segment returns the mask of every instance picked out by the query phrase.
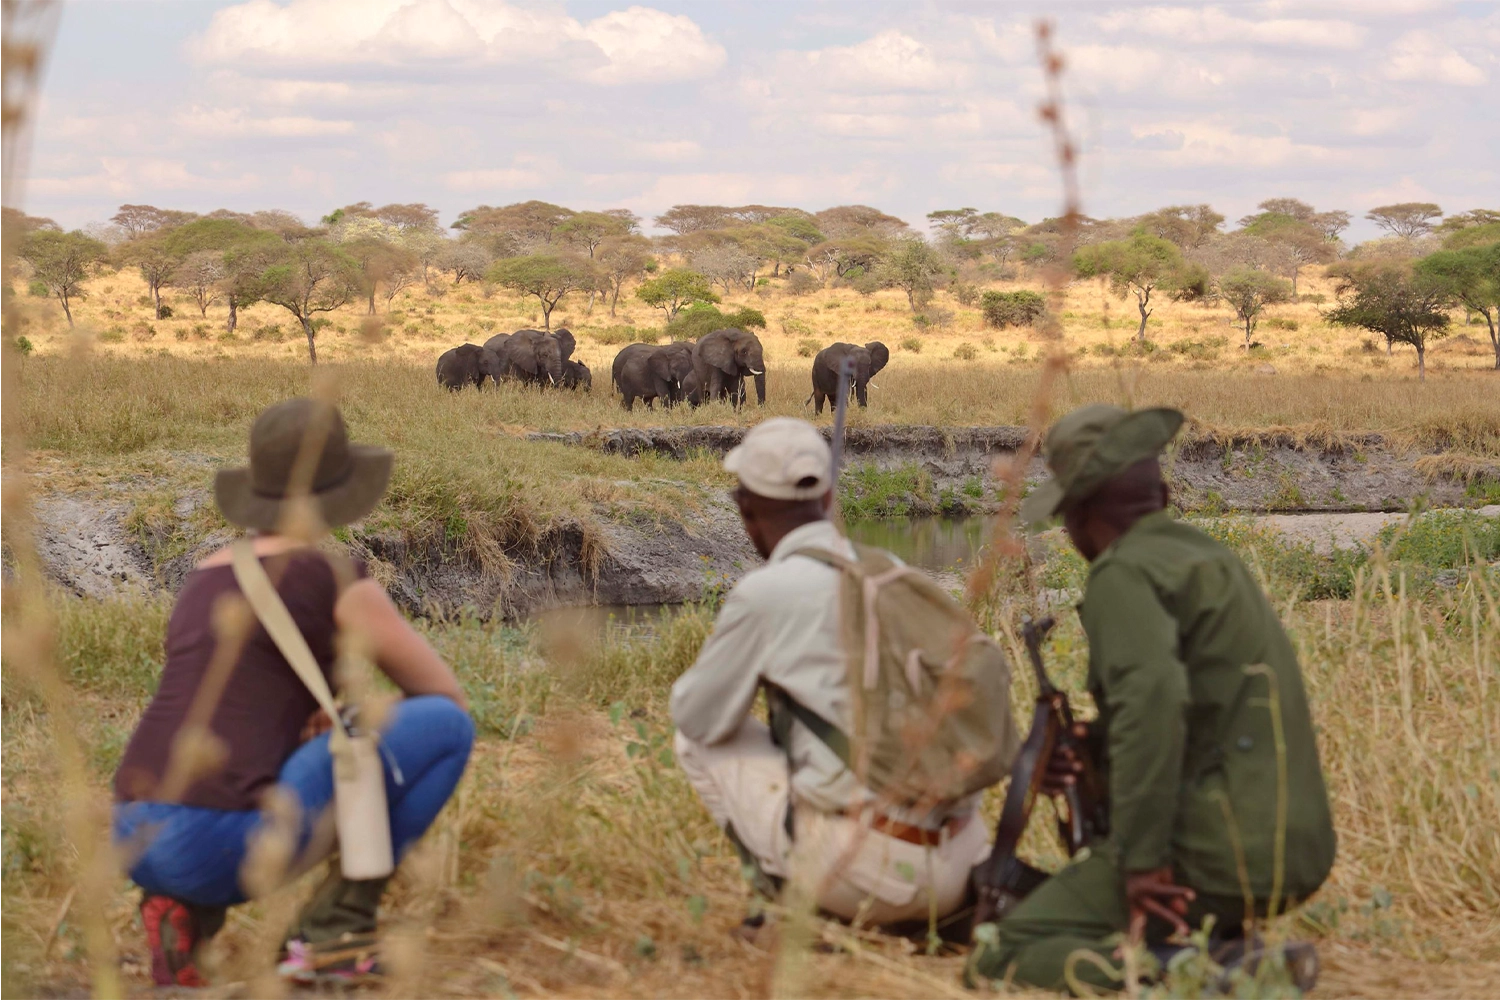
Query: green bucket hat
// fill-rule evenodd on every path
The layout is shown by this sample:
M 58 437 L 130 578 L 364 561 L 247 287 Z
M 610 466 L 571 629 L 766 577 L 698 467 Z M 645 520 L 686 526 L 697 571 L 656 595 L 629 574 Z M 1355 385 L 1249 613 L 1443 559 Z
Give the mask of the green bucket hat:
M 1042 522 L 1093 493 L 1108 480 L 1138 462 L 1157 455 L 1180 429 L 1185 416 L 1172 408 L 1153 408 L 1131 412 L 1109 404 L 1093 404 L 1076 410 L 1059 419 L 1048 432 L 1044 444 L 1046 462 L 1054 475 L 1024 499 L 1020 510 L 1023 521 L 1031 525 Z

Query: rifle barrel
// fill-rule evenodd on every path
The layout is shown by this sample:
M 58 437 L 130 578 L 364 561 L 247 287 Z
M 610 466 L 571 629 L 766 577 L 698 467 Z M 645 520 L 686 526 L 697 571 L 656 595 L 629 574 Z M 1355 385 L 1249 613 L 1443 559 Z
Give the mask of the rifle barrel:
M 849 387 L 853 374 L 853 359 L 846 357 L 840 361 L 835 407 L 834 423 L 831 446 L 831 481 L 837 485 L 844 447 L 844 437 Z

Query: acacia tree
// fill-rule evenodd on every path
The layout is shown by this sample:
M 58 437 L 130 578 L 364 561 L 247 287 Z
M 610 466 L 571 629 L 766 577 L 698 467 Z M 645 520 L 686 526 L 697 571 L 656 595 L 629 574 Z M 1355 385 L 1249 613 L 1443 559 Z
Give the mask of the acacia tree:
M 217 280 L 217 290 L 225 297 L 228 310 L 226 330 L 233 333 L 237 325 L 238 310 L 256 300 L 259 278 L 270 262 L 270 257 L 283 246 L 276 233 L 250 224 L 249 217 L 216 213 L 189 222 L 165 234 L 164 240 L 170 252 L 184 262 L 195 258 L 201 263 L 190 270 L 180 266 L 173 276 L 173 283 L 190 290 L 206 316 L 206 306 L 217 296 L 203 297 L 211 290 L 205 286 L 195 286 L 195 281 L 204 274 L 208 257 L 196 258 L 198 254 L 218 255 L 223 273 Z
M 1226 218 L 1207 204 L 1168 206 L 1141 217 L 1137 222 L 1147 233 L 1170 241 L 1185 250 L 1201 247 L 1218 234 Z
M 1485 318 L 1495 357 L 1495 368 L 1500 371 L 1500 243 L 1463 249 L 1440 251 L 1418 261 L 1415 266 L 1418 275 L 1441 288 L 1471 311 L 1479 313 Z
M 1294 295 L 1291 284 L 1263 270 L 1251 268 L 1237 268 L 1218 278 L 1215 285 L 1218 295 L 1233 308 L 1244 331 L 1244 347 L 1249 350 L 1261 312 L 1266 306 L 1289 301 Z
M 486 275 L 489 280 L 523 294 L 536 297 L 541 305 L 544 318 L 544 329 L 550 330 L 550 315 L 561 299 L 571 292 L 591 288 L 599 281 L 599 275 L 587 259 L 569 255 L 536 254 L 502 259 L 491 265 Z
M 376 314 L 376 294 L 383 289 L 388 304 L 399 291 L 412 283 L 419 268 L 419 259 L 416 253 L 398 244 L 371 235 L 358 237 L 343 244 L 344 250 L 358 265 L 369 314 Z
M 706 278 L 697 272 L 681 268 L 673 268 L 643 283 L 636 291 L 636 297 L 653 307 L 662 309 L 666 313 L 669 324 L 675 318 L 680 310 L 692 303 L 717 303 L 721 300 L 713 292 Z
M 63 232 L 53 229 L 37 229 L 27 234 L 18 255 L 31 265 L 34 280 L 42 282 L 61 304 L 70 327 L 74 325 L 70 306 L 72 300 L 86 297 L 81 284 L 92 274 L 95 267 L 108 259 L 108 248 L 104 243 L 79 231 Z
M 915 237 L 897 240 L 875 267 L 875 275 L 882 285 L 901 288 L 905 293 L 911 310 L 916 311 L 918 300 L 928 301 L 933 291 L 932 278 L 944 271 L 944 264 L 937 251 L 924 240 Z
M 1452 301 L 1449 290 L 1443 281 L 1417 271 L 1409 261 L 1384 260 L 1341 269 L 1337 275 L 1340 304 L 1326 315 L 1335 324 L 1366 329 L 1385 336 L 1389 349 L 1397 342 L 1414 346 L 1418 357 L 1420 380 L 1425 380 L 1425 352 L 1430 341 L 1444 336 L 1448 331 L 1450 320 L 1448 309 Z
M 184 257 L 177 252 L 168 232 L 157 231 L 125 242 L 117 249 L 116 258 L 122 266 L 135 265 L 147 284 L 154 306 L 154 319 L 163 319 L 162 287 L 169 283 Z
M 228 275 L 223 251 L 199 250 L 188 254 L 172 275 L 172 284 L 189 292 L 200 309 L 200 316 L 206 317 L 206 308 L 218 300 L 220 292 L 220 284 Z
M 1411 240 L 1431 232 L 1434 226 L 1434 220 L 1440 218 L 1443 214 L 1438 204 L 1413 202 L 1388 205 L 1371 209 L 1364 217 L 1399 238 Z
M 1126 240 L 1108 241 L 1084 247 L 1075 254 L 1074 265 L 1077 275 L 1086 278 L 1096 277 L 1107 279 L 1115 293 L 1121 297 L 1133 295 L 1137 303 L 1140 319 L 1136 339 L 1144 343 L 1147 322 L 1153 310 L 1150 305 L 1153 292 L 1159 289 L 1169 291 L 1179 284 L 1185 273 L 1183 256 L 1175 244 L 1167 240 L 1139 231 Z
M 595 262 L 601 273 L 604 289 L 610 296 L 610 316 L 615 317 L 618 300 L 624 283 L 646 272 L 653 264 L 650 241 L 643 236 L 631 234 L 612 238 L 602 242 L 596 250 Z
M 1265 240 L 1280 250 L 1280 255 L 1284 263 L 1283 270 L 1290 276 L 1292 293 L 1296 295 L 1300 269 L 1308 264 L 1333 262 L 1338 256 L 1339 244 L 1329 239 L 1324 232 L 1308 221 L 1284 213 L 1268 211 L 1242 221 L 1242 232 Z
M 128 205 L 122 205 L 110 221 L 121 227 L 128 239 L 134 240 L 147 234 L 177 227 L 197 217 L 195 213 L 177 210 L 163 209 L 148 205 Z
M 352 300 L 361 291 L 361 277 L 358 265 L 342 248 L 323 239 L 310 238 L 287 244 L 273 255 L 269 265 L 260 273 L 255 289 L 259 298 L 287 309 L 303 328 L 308 344 L 310 361 L 315 364 L 317 360 L 315 343 L 316 331 L 314 319 L 318 312 L 331 312 Z

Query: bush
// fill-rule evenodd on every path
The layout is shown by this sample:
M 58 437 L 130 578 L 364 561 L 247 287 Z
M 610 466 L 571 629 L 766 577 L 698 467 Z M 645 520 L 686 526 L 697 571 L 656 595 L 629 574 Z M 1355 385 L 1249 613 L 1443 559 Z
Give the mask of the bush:
M 956 314 L 951 310 L 934 307 L 926 309 L 925 315 L 931 326 L 941 330 L 946 330 L 952 326 Z
M 34 297 L 43 298 L 47 298 L 50 294 L 50 290 L 46 282 L 39 280 L 34 280 L 29 283 L 28 290 L 28 294 Z
M 252 338 L 257 341 L 262 340 L 266 340 L 278 343 L 285 339 L 285 334 L 280 324 L 269 324 L 256 329 L 253 333 Z M 195 333 L 197 329 L 195 326 Z
M 142 321 L 135 323 L 131 329 L 131 338 L 137 341 L 144 342 L 153 339 L 156 335 L 156 329 L 149 323 Z
M 973 361 L 977 359 L 978 355 L 978 349 L 971 343 L 965 342 L 960 344 L 955 348 L 953 356 L 957 359 L 965 361 Z
M 821 290 L 823 286 L 811 272 L 806 270 L 797 270 L 790 274 L 785 283 L 785 289 L 788 294 L 798 296 L 808 294 L 816 290 Z
M 750 329 L 754 327 L 765 329 L 767 324 L 763 313 L 753 308 L 745 308 L 726 314 L 721 312 L 718 307 L 710 304 L 695 304 L 679 312 L 678 316 L 667 325 L 666 332 L 674 341 L 696 340 L 702 336 L 717 329 L 729 328 Z
M 1220 336 L 1213 336 L 1200 340 L 1182 340 L 1171 343 L 1168 347 L 1169 351 L 1193 360 L 1210 361 L 1218 358 L 1228 343 L 1227 338 Z
M 13 345 L 18 354 L 25 358 L 34 352 L 34 345 L 25 335 L 14 338 Z
M 97 339 L 102 343 L 122 343 L 127 338 L 124 330 L 118 327 L 113 327 L 100 333 Z
M 797 352 L 798 356 L 806 358 L 815 356 L 821 349 L 821 344 L 819 340 L 810 337 L 802 338 L 798 343 Z
M 788 336 L 807 337 L 816 336 L 817 331 L 810 323 L 788 316 L 780 321 L 782 332 Z
M 923 346 L 923 342 L 921 338 L 913 336 L 905 338 L 901 341 L 899 346 L 903 349 L 912 353 L 920 353 Z
M 1298 321 L 1294 319 L 1282 317 L 1269 317 L 1263 321 L 1264 325 L 1269 328 L 1290 331 L 1296 331 L 1299 327 Z
M 979 300 L 985 326 L 1000 328 L 1012 326 L 1032 326 L 1046 313 L 1046 298 L 1039 293 L 1026 290 L 1005 293 L 994 291 L 985 292 Z
M 173 317 L 174 312 L 171 306 L 164 303 L 157 309 L 156 319 L 168 319 Z
M 1299 296 L 1298 301 L 1302 303 L 1321 304 L 1327 302 L 1327 297 L 1322 293 L 1307 293 Z
M 589 334 L 590 339 L 602 345 L 622 345 L 639 342 L 650 343 L 655 343 L 660 335 L 658 331 L 641 330 L 633 326 L 627 325 L 614 325 Z
M 956 282 L 951 287 L 950 291 L 957 302 L 962 306 L 971 307 L 977 304 L 980 298 L 980 292 L 975 284 L 963 282 Z

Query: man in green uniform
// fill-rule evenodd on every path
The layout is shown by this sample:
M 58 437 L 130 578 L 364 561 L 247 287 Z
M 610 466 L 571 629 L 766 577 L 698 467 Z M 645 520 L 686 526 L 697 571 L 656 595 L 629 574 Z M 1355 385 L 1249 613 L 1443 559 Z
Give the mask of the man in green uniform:
M 1052 478 L 1025 500 L 1021 516 L 1033 524 L 1061 514 L 1070 539 L 1091 565 L 1080 614 L 1089 642 L 1089 686 L 1100 715 L 1086 730 L 1108 789 L 1110 833 L 1038 887 L 998 925 L 999 946 L 978 949 L 972 972 L 1054 990 L 1069 988 L 1068 978 L 1105 990 L 1121 988 L 1119 954 L 1119 944 L 1126 936 L 1157 947 L 1213 916 L 1217 934 L 1235 938 L 1255 916 L 1282 911 L 1307 899 L 1324 881 L 1334 860 L 1335 838 L 1307 700 L 1294 649 L 1268 601 L 1241 560 L 1223 545 L 1165 512 L 1169 493 L 1157 457 L 1184 420 L 1170 408 L 1132 412 L 1094 404 L 1063 417 L 1044 442 Z M 1071 780 L 1079 764 L 1060 752 L 1047 769 L 1051 789 Z M 1300 978 L 1315 974 L 1316 958 L 1308 948 L 1291 970 Z

